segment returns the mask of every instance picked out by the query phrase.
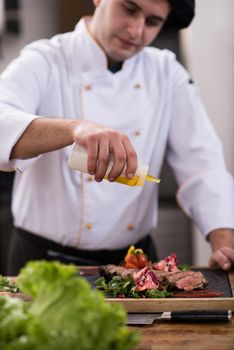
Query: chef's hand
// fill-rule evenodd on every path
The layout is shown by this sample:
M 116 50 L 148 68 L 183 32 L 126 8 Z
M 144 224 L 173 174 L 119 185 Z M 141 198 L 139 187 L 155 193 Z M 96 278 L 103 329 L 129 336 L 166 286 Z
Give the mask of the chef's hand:
M 209 235 L 208 238 L 209 242 L 210 241 L 212 248 L 213 252 L 211 257 L 209 261 L 209 266 L 218 266 L 222 268 L 223 270 L 227 271 L 234 267 L 234 230 L 228 229 L 220 229 L 212 231 Z
M 87 165 L 89 174 L 95 175 L 95 181 L 101 181 L 106 174 L 109 163 L 112 161 L 113 165 L 108 175 L 108 181 L 114 181 L 122 172 L 126 165 L 125 176 L 130 179 L 134 176 L 137 166 L 137 155 L 128 137 L 121 133 L 112 129 L 85 120 L 83 121 L 79 121 L 79 125 L 74 130 L 74 142 L 78 143 L 86 148 L 88 153 L 88 161 Z

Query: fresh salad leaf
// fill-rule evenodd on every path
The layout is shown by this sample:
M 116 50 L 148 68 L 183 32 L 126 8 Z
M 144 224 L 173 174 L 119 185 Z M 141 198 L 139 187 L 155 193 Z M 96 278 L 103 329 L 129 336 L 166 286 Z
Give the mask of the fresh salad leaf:
M 55 283 L 60 282 L 64 279 L 65 280 L 77 276 L 77 268 L 73 265 L 68 265 L 62 264 L 58 262 L 38 261 L 30 261 L 25 267 L 21 269 L 19 277 L 17 279 L 17 283 L 24 293 L 32 297 L 35 297 L 39 291 L 44 289 L 44 288 L 48 289 L 50 286 L 52 289 Z
M 139 334 L 130 332 L 126 325 L 126 313 L 124 309 L 121 305 L 107 303 L 104 298 L 103 294 L 91 288 L 87 281 L 83 277 L 78 277 L 76 268 L 59 263 L 51 262 L 42 261 L 38 262 L 31 262 L 21 271 L 19 281 L 22 291 L 33 297 L 32 300 L 26 303 L 17 299 L 16 304 L 9 304 L 9 299 L 2 297 L 2 304 L 0 304 L 0 349 L 7 350 L 94 350 L 120 350 L 124 349 L 129 350 L 133 348 L 137 343 L 139 339 Z
M 9 341 L 17 337 L 22 335 L 25 331 L 26 325 L 29 320 L 30 316 L 27 312 L 29 305 L 18 298 L 13 298 L 0 296 L 0 346 L 2 340 L 5 339 Z
M 163 298 L 168 297 L 172 294 L 166 290 L 160 290 L 156 289 L 141 291 L 136 291 L 136 287 L 133 279 L 129 277 L 130 278 L 123 278 L 120 276 L 114 276 L 108 283 L 103 276 L 96 281 L 96 288 L 104 292 L 105 295 L 110 297 L 135 298 Z
M 16 283 L 11 280 L 10 278 L 3 276 L 0 275 L 0 292 L 5 292 L 16 293 L 20 291 L 19 288 Z
M 167 289 L 160 291 L 162 290 L 152 289 L 150 290 L 145 291 L 145 294 L 144 294 L 146 298 L 163 298 L 170 297 L 171 295 L 171 291 L 170 293 Z
M 180 271 L 187 272 L 185 271 L 190 271 L 190 265 L 186 264 L 180 264 L 179 266 L 178 264 L 178 268 Z

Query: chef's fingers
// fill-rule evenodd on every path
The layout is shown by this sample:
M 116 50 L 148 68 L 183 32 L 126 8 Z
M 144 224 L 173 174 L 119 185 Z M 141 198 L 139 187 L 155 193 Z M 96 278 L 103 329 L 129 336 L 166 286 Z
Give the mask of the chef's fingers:
M 128 138 L 124 138 L 123 140 L 123 144 L 126 151 L 127 159 L 126 165 L 125 176 L 130 179 L 133 177 L 137 169 L 137 155 L 129 139 Z
M 226 271 L 230 269 L 232 265 L 232 262 L 223 250 L 225 248 L 221 248 L 213 253 L 209 261 L 209 266 L 217 266 L 217 265 L 221 267 L 222 269 Z M 226 252 L 226 249 L 225 250 Z
M 222 250 L 222 252 L 227 256 L 234 266 L 234 249 L 229 247 L 224 247 L 220 249 Z
M 95 136 L 91 136 L 90 140 L 87 144 L 87 156 L 88 154 L 87 163 L 87 169 L 89 173 L 89 174 L 94 175 L 96 172 L 97 163 L 99 146 L 98 141 L 98 140 Z
M 218 266 L 222 268 L 224 270 L 229 270 L 231 268 L 231 264 L 229 260 L 230 259 L 227 259 L 225 255 L 219 250 L 217 250 L 217 251 L 213 253 L 211 257 L 209 262 L 209 266 L 213 267 Z
M 233 265 L 234 267 L 234 249 L 230 247 L 223 247 L 221 248 L 220 249 L 220 250 L 224 256 L 225 256 L 227 260 L 228 259 L 229 262 L 227 266 L 225 267 L 228 269 L 230 269 Z
M 110 151 L 112 156 L 113 164 L 113 165 L 108 175 L 108 177 L 109 181 L 113 181 L 117 179 L 121 174 L 123 170 L 127 160 L 126 150 L 125 149 L 122 142 L 122 136 L 124 135 L 116 134 L 112 139 L 111 143 L 110 144 Z
M 99 143 L 98 153 L 98 157 L 95 175 L 95 180 L 99 182 L 105 177 L 109 164 L 110 160 L 109 141 L 107 137 L 103 136 L 105 137 L 100 138 Z

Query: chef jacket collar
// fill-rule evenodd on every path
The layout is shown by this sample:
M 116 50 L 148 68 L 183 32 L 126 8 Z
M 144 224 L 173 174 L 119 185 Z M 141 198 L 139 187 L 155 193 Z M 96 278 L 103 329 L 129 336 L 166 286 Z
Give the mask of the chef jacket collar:
M 108 66 L 107 57 L 103 50 L 92 36 L 89 31 L 87 27 L 87 23 L 88 17 L 86 17 L 81 19 L 78 23 L 75 28 L 75 34 L 78 34 L 77 38 L 79 41 L 82 40 L 82 53 L 80 56 L 80 47 L 78 53 L 78 63 L 76 60 L 76 65 L 79 65 L 80 70 L 84 73 L 85 72 L 91 72 L 95 74 L 101 73 L 101 74 L 105 73 L 114 74 L 108 70 Z M 140 53 L 124 61 L 122 66 L 121 71 L 124 71 L 131 67 L 137 61 Z

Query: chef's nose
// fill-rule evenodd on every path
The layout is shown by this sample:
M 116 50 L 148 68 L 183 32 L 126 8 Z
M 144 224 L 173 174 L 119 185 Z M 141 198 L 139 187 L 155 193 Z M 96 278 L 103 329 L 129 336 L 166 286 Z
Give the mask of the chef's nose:
M 131 23 L 129 23 L 128 30 L 128 31 L 132 38 L 136 40 L 136 39 L 140 39 L 142 38 L 145 24 L 145 20 L 143 16 L 140 16 L 132 18 Z

